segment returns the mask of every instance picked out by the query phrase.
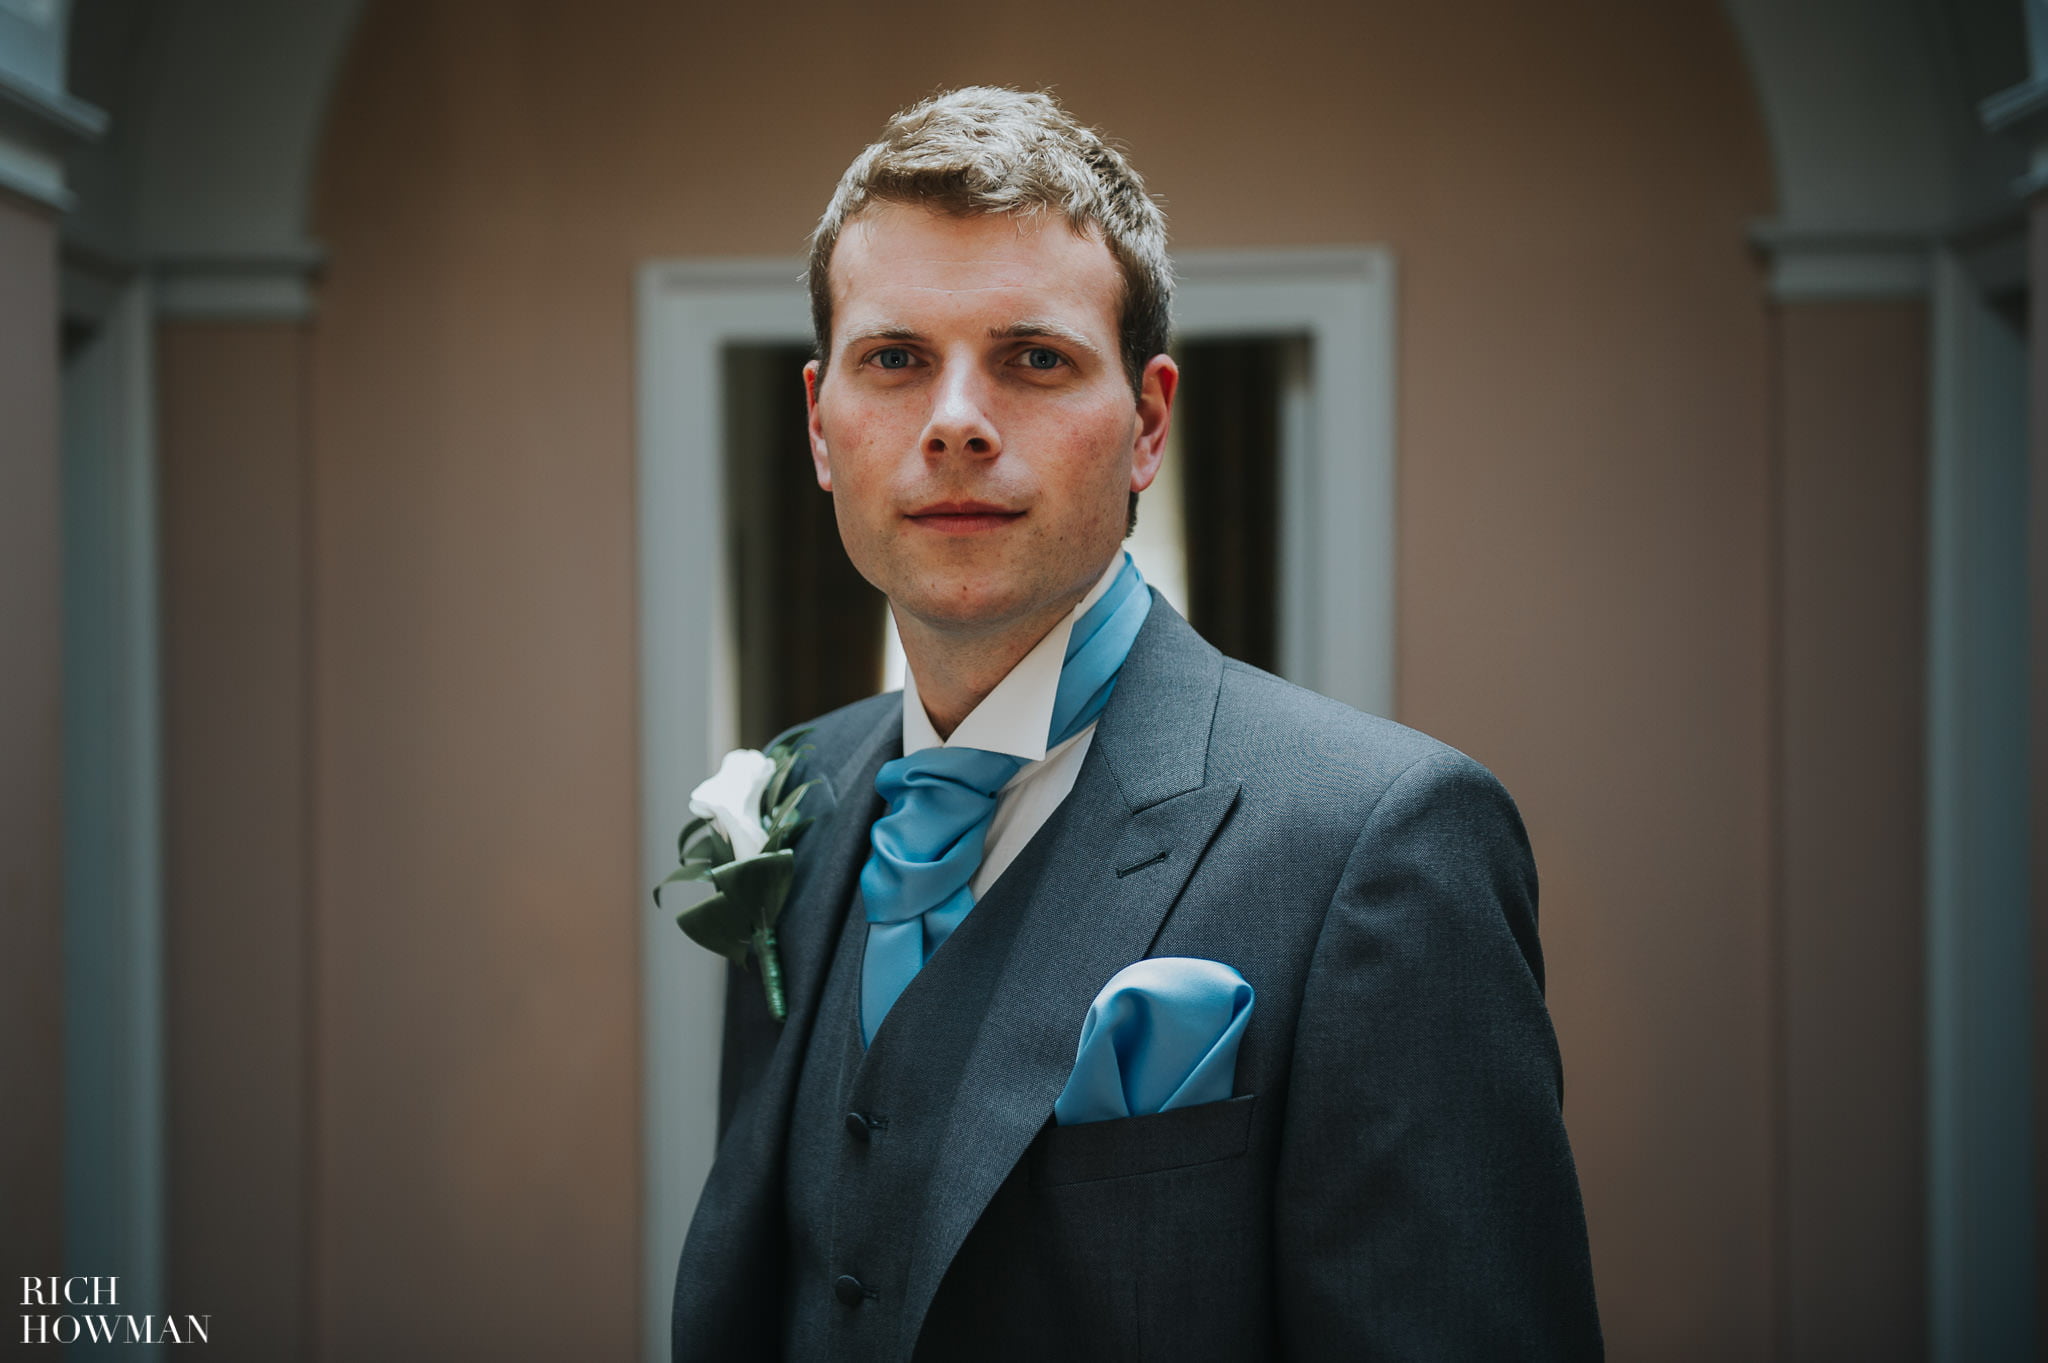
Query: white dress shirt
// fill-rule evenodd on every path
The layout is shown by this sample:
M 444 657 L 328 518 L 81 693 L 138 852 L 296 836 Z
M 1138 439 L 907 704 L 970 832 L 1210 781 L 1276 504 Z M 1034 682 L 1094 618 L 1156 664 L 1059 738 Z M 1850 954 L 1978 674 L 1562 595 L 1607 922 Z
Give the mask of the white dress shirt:
M 906 665 L 903 693 L 903 747 L 906 754 L 926 748 L 957 746 L 1007 753 L 1028 761 L 997 793 L 997 804 L 986 837 L 982 862 L 970 882 L 970 890 L 977 903 L 1071 791 L 1095 731 L 1095 722 L 1048 752 L 1046 745 L 1066 648 L 1074 624 L 1109 588 L 1124 563 L 1120 551 L 1097 583 L 1074 609 L 1026 654 L 945 740 L 940 739 L 920 699 L 913 670 Z

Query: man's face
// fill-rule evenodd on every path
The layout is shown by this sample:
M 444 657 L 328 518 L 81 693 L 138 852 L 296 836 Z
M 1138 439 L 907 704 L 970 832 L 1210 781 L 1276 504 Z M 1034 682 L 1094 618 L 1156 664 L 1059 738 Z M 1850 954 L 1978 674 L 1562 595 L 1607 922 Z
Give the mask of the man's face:
M 1101 240 L 1075 235 L 1057 215 L 953 217 L 913 207 L 878 204 L 846 226 L 830 263 L 834 323 L 828 365 L 806 367 L 812 452 L 819 484 L 833 493 L 838 526 L 852 563 L 898 610 L 937 632 L 963 637 L 987 635 L 1042 617 L 1048 626 L 1092 587 L 1122 542 L 1129 494 L 1150 486 L 1159 465 L 1177 373 L 1167 356 L 1153 357 L 1136 398 L 1119 360 L 1120 270 Z

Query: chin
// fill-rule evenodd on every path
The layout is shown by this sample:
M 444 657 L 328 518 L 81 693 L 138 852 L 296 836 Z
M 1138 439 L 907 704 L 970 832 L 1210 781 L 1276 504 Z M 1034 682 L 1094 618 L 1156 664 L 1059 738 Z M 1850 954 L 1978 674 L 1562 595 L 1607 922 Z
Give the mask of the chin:
M 899 608 L 930 626 L 955 629 L 980 625 L 999 626 L 1032 611 L 1041 599 L 1034 582 L 994 568 L 927 565 L 924 570 L 906 574 L 901 594 L 888 593 Z
M 1002 623 L 1018 612 L 1019 603 L 1015 593 L 996 589 L 986 589 L 959 594 L 942 591 L 921 591 L 896 599 L 897 603 L 910 614 L 933 626 L 956 627 Z

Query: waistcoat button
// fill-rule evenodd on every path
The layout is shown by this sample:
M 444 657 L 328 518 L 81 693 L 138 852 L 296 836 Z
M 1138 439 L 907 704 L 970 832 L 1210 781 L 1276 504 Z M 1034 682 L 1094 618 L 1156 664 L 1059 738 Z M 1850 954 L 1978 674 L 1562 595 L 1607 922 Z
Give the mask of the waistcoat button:
M 866 1142 L 870 1137 L 870 1126 L 868 1118 L 859 1112 L 849 1112 L 845 1119 L 845 1126 L 848 1133 L 859 1141 Z
M 866 1296 L 866 1291 L 858 1279 L 850 1275 L 841 1275 L 834 1283 L 835 1293 L 839 1301 L 848 1306 L 858 1306 Z

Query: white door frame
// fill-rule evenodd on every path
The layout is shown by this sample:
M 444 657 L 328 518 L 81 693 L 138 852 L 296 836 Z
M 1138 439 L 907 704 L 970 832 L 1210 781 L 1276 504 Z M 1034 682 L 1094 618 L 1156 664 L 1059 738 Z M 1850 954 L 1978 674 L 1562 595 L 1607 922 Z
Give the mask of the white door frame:
M 1339 247 L 1276 251 L 1196 253 L 1177 257 L 1176 332 L 1184 336 L 1283 336 L 1308 338 L 1309 372 L 1288 393 L 1282 416 L 1281 669 L 1289 678 L 1367 711 L 1391 715 L 1394 698 L 1394 264 L 1384 247 Z M 783 259 L 652 261 L 639 271 L 637 356 L 641 815 L 639 885 L 652 886 L 673 867 L 690 790 L 737 739 L 735 662 L 726 567 L 722 353 L 732 343 L 808 344 L 811 338 L 801 262 Z M 643 894 L 632 907 L 642 922 L 644 1155 L 643 1318 L 645 1357 L 652 1363 L 668 1357 L 672 1277 L 686 1229 L 714 1154 L 723 975 L 720 959 L 687 943 L 668 911 L 654 911 Z
M 1175 332 L 1179 336 L 1288 335 L 1308 338 L 1310 373 L 1288 392 L 1282 413 L 1280 671 L 1290 680 L 1374 714 L 1392 715 L 1394 704 L 1395 432 L 1395 274 L 1392 253 L 1382 246 L 1189 253 L 1176 258 Z

